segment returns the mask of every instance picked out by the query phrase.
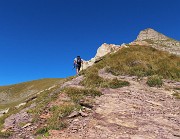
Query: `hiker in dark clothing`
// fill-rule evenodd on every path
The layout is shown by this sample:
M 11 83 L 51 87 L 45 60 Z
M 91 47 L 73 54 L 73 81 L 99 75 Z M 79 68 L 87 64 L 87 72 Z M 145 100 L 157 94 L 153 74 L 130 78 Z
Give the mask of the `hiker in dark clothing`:
M 76 56 L 78 57 L 74 59 L 74 64 L 76 68 L 76 74 L 78 75 L 80 70 L 83 63 L 83 59 L 80 58 L 80 56 Z

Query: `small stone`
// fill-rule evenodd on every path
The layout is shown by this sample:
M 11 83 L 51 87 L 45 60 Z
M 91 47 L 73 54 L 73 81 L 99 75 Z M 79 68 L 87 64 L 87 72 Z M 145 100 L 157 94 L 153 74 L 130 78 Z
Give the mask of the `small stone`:
M 32 123 L 28 123 L 21 128 L 25 128 L 31 125 L 32 125 Z
M 79 112 L 75 111 L 71 113 L 68 117 L 69 118 L 71 118 L 79 116 Z
M 82 111 L 81 109 L 79 112 L 79 113 L 81 116 L 86 117 L 88 116 L 88 114 L 83 112 Z
M 16 109 L 17 107 L 17 109 L 22 106 L 26 104 L 25 102 L 23 103 L 18 104 L 20 105 L 15 106 Z
M 1 113 L 2 115 L 8 113 L 9 109 L 8 107 L 7 109 L 0 111 L 0 115 Z
M 3 133 L 7 131 L 7 129 L 2 129 L 1 132 Z
M 78 119 L 74 119 L 73 122 L 78 122 L 80 120 Z

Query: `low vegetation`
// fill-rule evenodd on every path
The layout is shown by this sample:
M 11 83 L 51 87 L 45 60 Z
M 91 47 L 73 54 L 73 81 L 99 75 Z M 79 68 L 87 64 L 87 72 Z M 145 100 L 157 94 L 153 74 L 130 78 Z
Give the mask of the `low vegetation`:
M 65 118 L 73 111 L 78 111 L 82 108 L 80 104 L 79 105 L 80 100 L 84 99 L 89 96 L 93 98 L 96 96 L 100 96 L 102 94 L 98 91 L 93 89 L 82 89 L 74 88 L 70 87 L 72 88 L 66 88 L 60 93 L 64 93 L 67 94 L 70 99 L 69 101 L 66 101 L 60 105 L 55 105 L 49 108 L 48 110 L 51 115 L 46 121 L 46 122 L 43 124 L 47 126 L 43 126 L 37 129 L 36 134 L 39 134 L 48 135 L 48 131 L 51 130 L 59 130 L 65 128 L 67 125 Z M 32 112 L 37 114 L 37 116 L 34 122 L 38 122 L 38 117 L 43 111 L 47 105 L 47 103 L 49 101 L 45 101 L 46 103 L 43 103 L 44 107 L 44 109 L 41 105 L 40 107 L 35 109 L 35 110 Z M 57 97 L 55 95 L 51 101 L 55 101 Z M 44 96 L 43 96 L 43 97 L 47 98 Z
M 28 113 L 31 113 L 34 117 L 34 121 L 36 121 L 38 116 L 42 112 L 49 102 L 54 100 L 57 98 L 57 94 L 55 93 L 51 95 L 49 94 L 53 93 L 53 90 L 56 90 L 58 87 L 59 86 L 51 88 L 53 89 L 47 89 L 50 87 L 57 84 L 61 84 L 66 80 L 62 79 L 41 79 L 43 80 L 38 80 L 24 83 L 2 87 L 0 87 L 1 88 L 1 92 L 0 93 L 5 93 L 3 92 L 11 88 L 11 91 L 16 90 L 17 92 L 17 94 L 12 97 L 16 97 L 14 96 L 19 95 L 24 91 L 21 90 L 25 90 L 28 88 L 32 87 L 34 89 L 36 88 L 37 90 L 42 91 L 39 95 L 35 94 L 24 98 L 24 97 L 21 98 L 22 100 L 15 103 L 8 102 L 8 105 L 5 106 L 9 108 L 9 112 L 1 117 L 0 118 L 0 130 L 3 129 L 4 120 L 11 115 L 19 112 L 23 109 L 28 107 L 32 104 L 38 104 L 35 108 L 31 109 L 28 110 Z M 22 102 L 24 102 L 28 99 L 33 98 L 31 97 L 35 96 L 35 99 L 32 100 L 27 102 L 26 104 L 18 108 L 15 108 L 16 105 Z M 3 133 L 0 132 L 0 138 L 4 136 L 4 138 L 12 134 L 9 132 L 8 131 Z M 18 94 L 18 91 L 17 90 L 21 91 Z M 2 105 L 1 108 L 3 108 Z
M 176 92 L 177 93 L 173 93 L 173 95 L 176 99 L 180 99 L 180 93 Z
M 113 55 L 110 56 L 107 63 L 112 63 L 108 65 L 107 71 L 113 73 L 111 74 L 120 75 L 134 75 L 140 77 L 156 75 L 162 76 L 163 78 L 176 80 L 180 79 L 180 57 L 164 52 L 157 50 L 154 48 L 142 46 L 130 46 L 132 47 L 122 49 L 118 52 Z
M 65 121 L 64 122 L 64 118 L 70 114 L 75 108 L 76 110 L 76 106 L 71 104 L 65 104 L 67 105 L 56 106 L 52 106 L 54 107 L 50 108 L 49 113 L 52 115 L 46 120 L 47 121 L 43 124 L 46 125 L 41 127 L 36 130 L 36 134 L 39 134 L 48 135 L 48 131 L 51 130 L 59 130 L 65 128 L 67 125 Z
M 114 88 L 112 89 L 119 88 L 124 86 L 128 86 L 129 84 L 129 82 L 125 81 L 118 80 L 117 78 L 115 79 L 109 80 L 111 79 L 104 79 L 101 77 L 97 75 L 99 74 L 95 73 L 88 73 L 90 74 L 86 75 L 86 78 L 80 83 L 83 85 L 87 87 L 93 87 L 91 88 L 95 87 L 100 88 L 98 87 L 103 88 Z
M 65 79 L 55 78 L 53 79 L 44 79 L 31 81 L 27 82 L 22 82 L 24 83 L 17 84 L 6 86 L 0 86 L 0 96 L 1 94 L 0 103 L 0 110 L 3 109 L 7 108 L 12 107 L 23 102 L 30 97 L 31 97 L 39 92 L 49 88 L 49 87 L 53 87 L 51 86 L 62 83 L 64 80 Z
M 97 96 L 100 96 L 101 94 L 101 92 L 95 89 L 84 89 L 74 88 L 70 87 L 72 88 L 67 88 L 63 91 L 67 94 L 68 94 L 68 96 L 74 101 L 72 102 L 79 103 L 79 101 L 88 96 L 93 97 L 93 98 Z
M 146 77 L 155 75 L 161 77 L 165 79 L 169 79 L 179 81 L 180 79 L 180 57 L 170 54 L 166 52 L 160 51 L 154 48 L 147 46 L 130 46 L 127 48 L 123 48 L 119 51 L 113 54 L 109 54 L 104 57 L 101 61 L 97 63 L 93 66 L 87 69 L 86 68 L 85 75 L 85 80 L 81 83 L 84 85 L 90 87 L 101 87 L 106 81 L 100 77 L 99 78 L 98 73 L 99 69 L 106 68 L 106 71 L 113 74 L 114 75 L 118 76 L 119 75 L 126 75 L 142 77 Z
M 129 86 L 129 82 L 125 81 L 118 80 L 117 78 L 116 78 L 112 80 L 108 80 L 106 85 L 105 83 L 102 87 L 109 88 L 113 88 L 114 89 L 119 88 L 125 86 Z
M 0 132 L 0 138 L 5 139 L 12 135 L 12 133 L 10 132 Z
M 0 118 L 0 129 L 1 129 L 5 119 L 12 114 L 17 113 L 21 110 L 29 106 L 34 103 L 37 106 L 27 111 L 33 115 L 33 122 L 38 122 L 40 117 L 46 109 L 50 115 L 43 124 L 43 125 L 36 130 L 36 134 L 42 134 L 46 136 L 49 135 L 48 131 L 53 129 L 57 130 L 65 128 L 67 125 L 65 119 L 73 110 L 79 111 L 82 107 L 80 104 L 82 99 L 83 100 L 89 97 L 92 101 L 96 96 L 101 96 L 101 92 L 97 88 L 118 88 L 129 85 L 129 82 L 119 80 L 116 78 L 111 80 L 109 79 L 105 79 L 99 76 L 98 75 L 99 70 L 105 68 L 105 71 L 117 76 L 120 75 L 126 75 L 142 77 L 148 77 L 147 84 L 152 87 L 155 86 L 159 87 L 163 85 L 162 79 L 170 79 L 180 81 L 180 57 L 164 52 L 155 49 L 150 47 L 142 46 L 130 46 L 127 48 L 123 48 L 119 51 L 113 54 L 109 54 L 103 57 L 103 60 L 100 61 L 93 66 L 81 72 L 85 77 L 81 84 L 86 87 L 86 89 L 78 88 L 66 88 L 58 92 L 56 91 L 62 83 L 68 80 L 72 79 L 72 77 L 66 80 L 60 79 L 44 79 L 35 81 L 27 82 L 20 84 L 12 85 L 8 86 L 0 87 L 0 94 L 4 94 L 1 96 L 7 96 L 9 101 L 6 102 L 0 99 L 0 105 L 1 103 L 0 109 L 10 108 L 10 112 L 1 117 Z M 51 107 L 47 107 L 49 103 L 54 101 L 58 98 L 60 93 L 66 94 L 70 99 L 69 101 L 60 105 L 55 105 Z M 13 107 L 36 94 L 41 91 L 41 93 L 32 101 L 27 102 L 27 104 L 18 108 Z M 0 138 L 6 137 L 10 135 L 9 131 L 4 133 L 0 133 Z M 179 93 L 172 94 L 179 99 L 180 97 Z M 48 88 L 54 86 L 53 88 L 49 89 Z
M 161 77 L 157 75 L 153 75 L 153 76 L 148 77 L 147 84 L 151 87 L 156 87 L 154 86 L 159 87 L 163 85 L 162 77 Z

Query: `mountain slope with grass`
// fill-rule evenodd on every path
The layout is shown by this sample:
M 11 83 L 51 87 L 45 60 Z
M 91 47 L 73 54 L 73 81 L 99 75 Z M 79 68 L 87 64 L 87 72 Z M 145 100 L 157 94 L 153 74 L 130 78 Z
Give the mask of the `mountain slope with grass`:
M 7 107 L 9 105 L 13 105 L 18 104 L 38 93 L 44 90 L 54 86 L 59 83 L 62 82 L 63 79 L 42 79 L 40 80 L 36 80 L 22 83 L 13 85 L 5 86 L 0 86 L 0 96 L 1 94 L 0 102 L 1 106 L 0 108 L 4 107 L 2 106 Z
M 164 51 L 155 46 L 157 40 L 167 40 L 168 37 L 161 34 L 157 35 L 157 32 L 151 29 L 147 29 L 149 33 L 145 35 L 148 39 L 143 37 L 144 33 L 140 32 L 137 40 L 129 44 L 117 45 L 112 45 L 105 50 L 109 45 L 105 44 L 98 49 L 98 59 L 85 69 L 80 72 L 80 76 L 76 76 L 65 79 L 51 79 L 39 80 L 10 86 L 0 87 L 0 92 L 4 95 L 4 99 L 8 98 L 8 102 L 1 100 L 1 105 L 11 109 L 0 118 L 0 138 L 18 139 L 22 138 L 47 139 L 112 139 L 120 138 L 125 139 L 138 139 L 142 138 L 153 139 L 159 138 L 160 139 L 178 139 L 180 136 L 180 116 L 179 112 L 180 106 L 180 68 L 179 45 L 176 54 L 168 49 Z M 166 45 L 174 50 L 175 46 Z M 106 54 L 99 54 L 100 51 Z
M 138 46 L 149 46 L 162 51 L 166 51 L 166 52 L 180 56 L 180 41 L 175 40 L 164 35 L 154 30 L 155 29 L 147 28 L 149 29 L 142 30 L 138 35 L 136 40 L 128 44 L 124 44 L 124 43 L 120 45 L 111 44 L 107 44 L 105 43 L 100 46 L 97 50 L 97 52 L 94 58 L 90 59 L 89 61 L 85 61 L 84 64 L 84 69 L 88 68 L 88 67 L 93 65 L 93 64 L 98 62 L 101 61 L 106 54 L 114 53 L 121 49 L 125 47 L 133 46 L 137 45 Z

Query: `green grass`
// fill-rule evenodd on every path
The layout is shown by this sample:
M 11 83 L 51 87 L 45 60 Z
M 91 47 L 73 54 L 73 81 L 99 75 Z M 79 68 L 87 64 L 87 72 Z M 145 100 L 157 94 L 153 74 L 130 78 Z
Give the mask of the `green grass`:
M 36 134 L 43 134 L 48 133 L 48 128 L 46 127 L 45 127 L 38 129 L 36 132 Z
M 101 68 L 97 69 L 99 68 L 93 68 L 95 69 L 91 69 L 88 71 L 86 70 L 85 78 L 81 83 L 81 85 L 85 86 L 89 88 L 99 87 L 104 88 L 117 88 L 125 86 L 128 86 L 129 84 L 129 83 L 125 81 L 121 81 L 116 79 L 111 80 L 107 79 L 103 79 L 102 77 L 98 76 L 98 70 Z
M 178 87 L 173 88 L 176 90 L 180 90 L 180 88 Z
M 173 95 L 176 99 L 180 99 L 180 93 L 176 92 L 177 93 L 173 93 Z
M 13 106 L 18 104 L 22 102 L 26 99 L 32 96 L 40 91 L 44 90 L 54 85 L 61 83 L 63 80 L 64 79 L 56 78 L 58 79 L 54 78 L 56 79 L 44 79 L 31 81 L 18 84 L 11 85 L 7 86 L 0 86 L 0 94 L 2 97 L 0 99 L 0 109 L 5 109 L 5 108 Z
M 101 87 L 110 88 L 114 88 L 112 89 L 120 88 L 125 86 L 129 86 L 129 82 L 125 81 L 118 80 L 116 77 L 115 79 L 111 80 L 107 80 L 106 84 L 105 84 Z
M 142 46 L 131 46 L 131 47 L 123 49 L 120 51 L 111 56 L 112 57 L 108 59 L 109 63 L 113 63 L 108 65 L 107 71 L 112 73 L 116 75 L 134 75 L 140 77 L 155 75 L 158 75 L 164 77 L 162 78 L 175 79 L 180 79 L 180 57 L 175 56 L 165 52 L 159 51 L 153 48 L 146 46 L 148 47 Z
M 80 83 L 84 86 L 93 88 L 94 87 L 99 87 L 103 86 L 103 85 L 106 81 L 106 80 L 102 78 L 99 76 L 98 77 L 97 71 L 93 72 L 90 71 L 86 72 L 85 77 L 85 79 Z
M 53 90 L 48 90 L 43 92 L 39 95 L 35 101 L 36 104 L 39 104 L 34 108 L 29 110 L 28 112 L 34 115 L 34 117 L 33 121 L 36 122 L 38 121 L 39 115 L 43 113 L 46 108 L 49 102 L 50 103 L 52 101 L 56 100 L 58 97 L 58 93 L 54 94 L 56 93 L 53 94 L 53 91 L 54 91 L 58 88 L 54 88 Z
M 66 127 L 67 125 L 66 121 L 64 120 L 71 112 L 75 110 L 75 111 L 79 111 L 81 108 L 80 104 L 79 106 L 79 101 L 83 99 L 88 96 L 94 97 L 97 96 L 101 95 L 101 93 L 99 91 L 91 89 L 87 89 L 69 88 L 65 88 L 62 92 L 67 94 L 71 99 L 71 101 L 69 101 L 60 105 L 61 106 L 56 105 L 52 106 L 49 110 L 49 113 L 51 113 L 50 119 L 49 117 L 44 124 L 45 126 L 39 127 L 36 132 L 36 134 L 48 134 L 48 131 L 51 130 L 60 130 Z M 36 117 L 34 120 L 34 122 L 38 122 L 38 116 L 42 114 L 45 107 L 49 101 L 45 100 L 47 101 L 43 100 L 46 102 L 42 103 L 43 105 L 39 104 L 42 106 L 37 106 L 40 108 L 34 108 L 36 109 L 32 112 L 30 113 L 36 113 L 37 116 Z M 54 97 L 54 99 L 55 101 L 57 97 Z M 43 96 L 41 97 L 48 98 L 44 96 Z M 45 95 L 47 95 L 46 93 Z M 43 106 L 44 104 L 44 108 Z
M 80 100 L 88 96 L 95 97 L 96 96 L 100 96 L 101 94 L 101 92 L 95 89 L 84 89 L 74 88 L 70 87 L 72 88 L 67 88 L 63 91 L 67 94 L 68 94 L 68 95 L 71 99 L 72 100 L 74 101 L 72 102 L 79 103 Z
M 19 112 L 23 109 L 30 106 L 32 103 L 33 102 L 31 102 L 27 103 L 27 104 L 23 106 L 18 109 L 17 109 L 14 107 L 12 107 L 10 108 L 8 113 L 3 115 L 4 116 L 0 117 L 0 130 L 3 129 L 4 120 L 8 117 L 13 114 L 15 114 Z
M 14 107 L 16 103 L 11 103 L 5 106 L 10 108 L 9 112 L 1 117 L 0 118 L 0 129 L 2 129 L 3 128 L 4 120 L 11 115 L 19 112 L 23 109 L 28 107 L 33 103 L 39 104 L 34 108 L 27 111 L 32 114 L 33 114 L 34 118 L 34 122 L 36 120 L 40 113 L 42 113 L 45 108 L 49 102 L 50 102 L 56 99 L 58 94 L 52 94 L 58 87 L 59 86 L 55 87 L 50 90 L 45 90 L 37 96 L 36 100 L 30 101 L 25 105 L 20 107 L 18 109 Z M 27 84 L 31 86 L 32 84 L 36 83 L 36 87 L 40 89 L 48 89 L 45 87 L 51 87 L 47 84 L 50 84 L 51 86 L 54 85 L 53 83 L 57 84 L 58 83 L 59 85 L 63 83 L 65 80 L 63 79 L 44 79 L 46 80 L 41 80 L 37 81 L 27 82 Z M 17 87 L 21 87 L 22 84 L 18 85 L 15 85 L 15 89 Z M 25 98 L 24 98 L 23 102 L 27 99 Z M 12 86 L 8 86 L 6 87 L 10 87 Z
M 140 77 L 156 75 L 162 76 L 164 78 L 168 79 L 179 80 L 180 78 L 180 57 L 170 54 L 166 52 L 160 51 L 148 46 L 131 46 L 127 48 L 123 48 L 117 52 L 116 53 L 107 55 L 103 60 L 91 67 L 86 70 L 87 77 L 93 74 L 93 73 L 97 73 L 99 69 L 106 67 L 106 71 L 111 73 L 115 75 L 134 75 Z
M 47 126 L 49 130 L 51 129 L 56 130 L 60 130 L 66 127 L 67 125 L 65 121 L 64 122 L 64 118 L 70 114 L 73 110 L 77 109 L 77 106 L 76 105 L 68 104 L 69 105 L 65 104 L 67 105 L 56 106 L 56 108 L 52 110 L 51 111 L 52 115 L 47 121 L 47 125 L 49 126 Z
M 148 77 L 147 84 L 151 87 L 161 87 L 163 84 L 162 77 L 161 77 L 157 75 L 153 75 L 153 76 Z
M 7 131 L 2 133 L 1 131 L 0 134 L 0 138 L 5 139 L 11 136 L 12 134 L 13 133 Z
M 139 78 L 144 77 L 146 77 L 156 75 L 165 79 L 169 79 L 173 80 L 180 81 L 180 57 L 170 54 L 166 52 L 160 51 L 156 49 L 149 46 L 140 46 L 136 45 L 138 46 L 130 46 L 127 48 L 123 48 L 121 49 L 117 52 L 113 54 L 108 54 L 99 62 L 90 67 L 85 70 L 84 71 L 85 79 L 80 83 L 83 85 L 87 87 L 100 87 L 107 86 L 108 82 L 108 80 L 106 80 L 98 76 L 98 71 L 101 69 L 105 68 L 107 73 L 111 73 L 116 76 L 121 75 L 138 76 Z
M 82 107 L 79 104 L 82 99 L 85 99 L 90 96 L 92 99 L 96 96 L 100 96 L 102 93 L 95 89 L 100 88 L 117 88 L 130 85 L 128 82 L 122 81 L 117 79 L 109 80 L 98 76 L 98 70 L 105 68 L 107 72 L 111 73 L 114 75 L 126 75 L 142 77 L 149 76 L 147 84 L 151 86 L 162 86 L 162 78 L 175 80 L 180 81 L 180 57 L 164 52 L 155 49 L 150 47 L 142 46 L 130 46 L 127 48 L 123 48 L 117 52 L 113 54 L 108 54 L 104 56 L 102 60 L 80 73 L 86 77 L 81 83 L 81 84 L 88 88 L 84 89 L 72 88 L 66 88 L 60 92 L 52 93 L 59 87 L 56 87 L 50 90 L 46 90 L 45 89 L 57 84 L 61 84 L 66 80 L 60 79 L 45 79 L 28 82 L 7 86 L 0 86 L 0 93 L 1 97 L 0 102 L 0 109 L 10 108 L 9 113 L 0 118 L 0 129 L 1 129 L 5 119 L 12 114 L 16 113 L 25 108 L 29 106 L 33 103 L 35 103 L 38 105 L 34 108 L 27 111 L 32 114 L 34 119 L 33 122 L 38 122 L 40 116 L 44 111 L 49 103 L 57 99 L 58 98 L 58 94 L 62 92 L 67 94 L 71 99 L 71 101 L 63 105 L 59 106 L 54 106 L 49 109 L 49 112 L 53 115 L 45 122 L 46 126 L 39 127 L 36 132 L 40 134 L 48 135 L 48 130 L 53 129 L 61 129 L 67 126 L 66 121 L 65 123 L 64 118 L 68 115 L 74 110 L 78 110 Z M 44 90 L 42 93 L 37 96 L 37 99 L 27 103 L 26 105 L 19 108 L 18 110 L 13 107 L 24 101 L 28 98 L 34 95 L 41 90 Z M 0 133 L 0 137 L 9 135 L 8 131 L 7 133 Z M 178 98 L 179 98 L 179 94 L 172 94 Z M 74 77 L 69 77 L 66 81 L 71 79 Z M 3 97 L 7 101 L 3 101 L 2 97 Z

